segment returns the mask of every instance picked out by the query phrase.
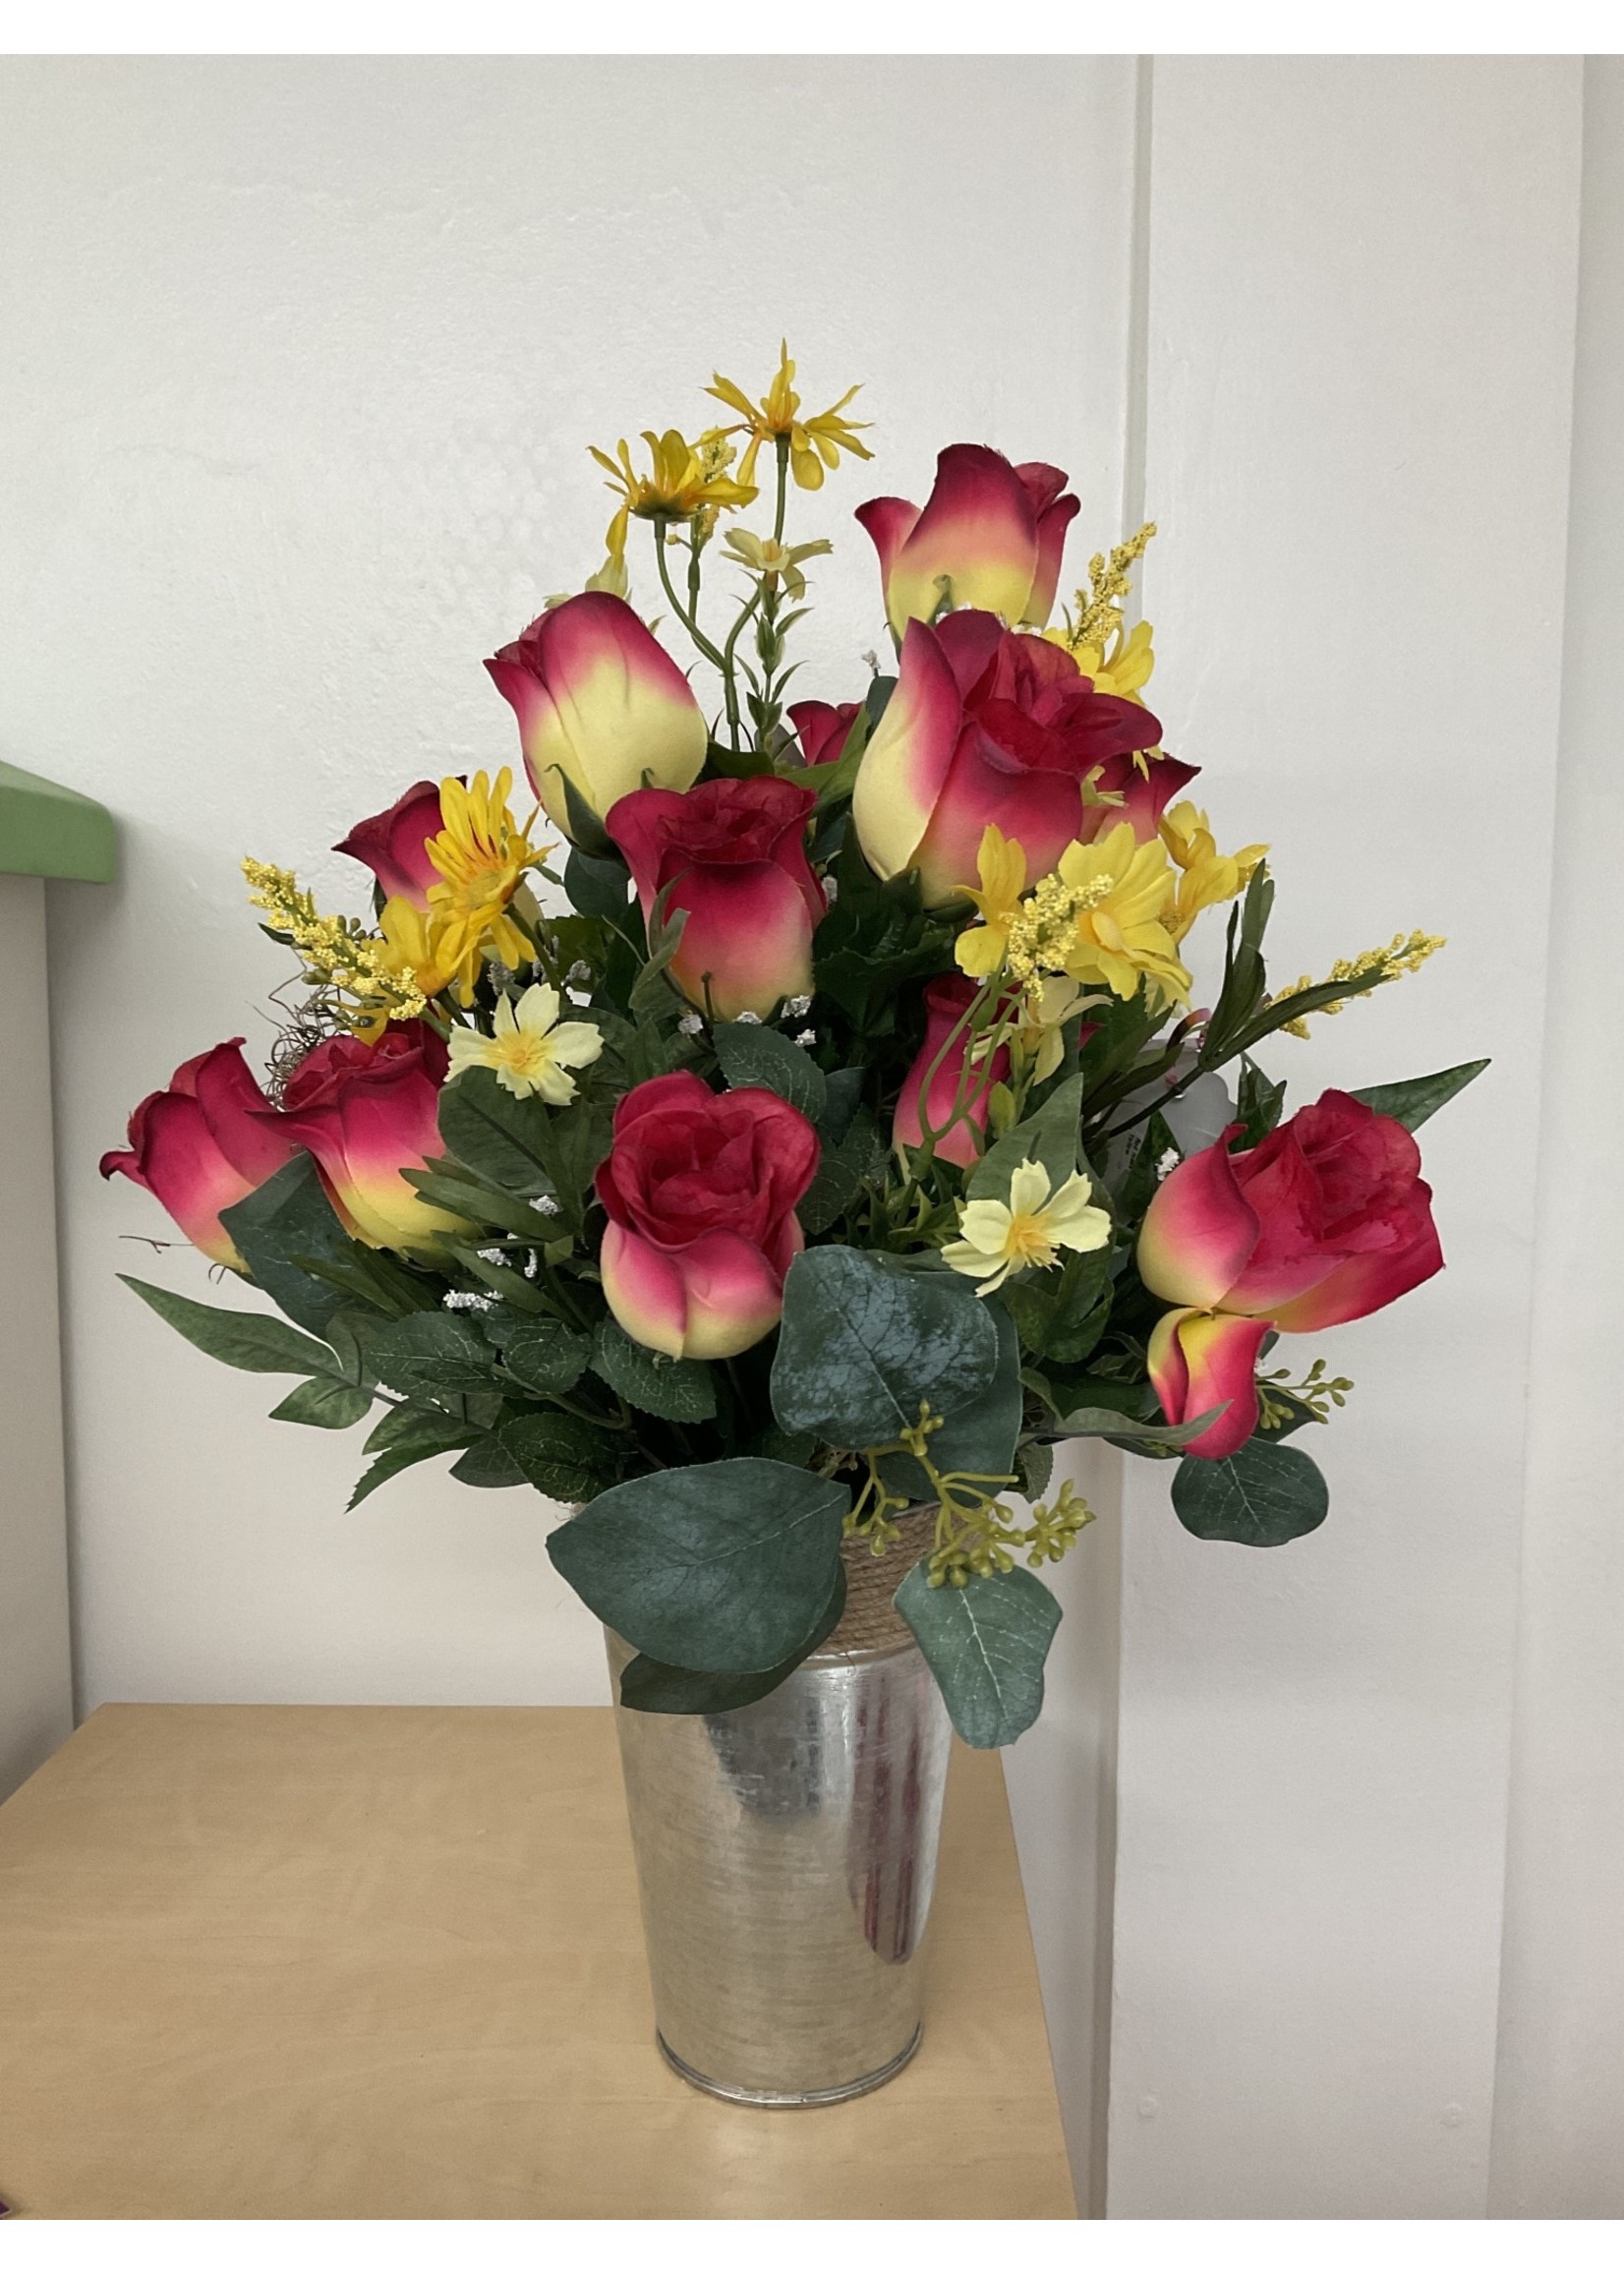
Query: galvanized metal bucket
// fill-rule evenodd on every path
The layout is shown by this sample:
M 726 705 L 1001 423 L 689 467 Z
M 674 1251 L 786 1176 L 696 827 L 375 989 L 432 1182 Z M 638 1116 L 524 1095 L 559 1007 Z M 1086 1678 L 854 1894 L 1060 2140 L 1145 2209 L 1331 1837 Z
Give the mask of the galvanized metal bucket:
M 779 2106 L 823 2105 L 876 2089 L 905 2065 L 921 2041 L 925 1949 L 952 1730 L 938 1688 L 888 1600 L 913 1557 L 886 1556 L 884 1619 L 849 1617 L 777 1691 L 750 1706 L 712 1716 L 650 1715 L 615 1706 L 661 2051 L 687 2081 L 729 2100 Z M 614 1687 L 633 1651 L 612 1633 L 607 1643 Z

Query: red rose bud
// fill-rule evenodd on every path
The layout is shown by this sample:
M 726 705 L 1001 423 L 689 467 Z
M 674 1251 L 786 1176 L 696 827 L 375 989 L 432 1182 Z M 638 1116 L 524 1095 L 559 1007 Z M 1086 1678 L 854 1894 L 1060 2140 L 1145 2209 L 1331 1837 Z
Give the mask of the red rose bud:
M 812 935 L 827 904 L 806 855 L 804 832 L 816 795 L 797 784 L 766 775 L 741 780 L 720 779 L 699 784 L 684 793 L 653 788 L 635 791 L 610 809 L 605 826 L 628 863 L 647 921 L 659 893 L 670 886 L 667 914 L 686 911 L 687 921 L 670 972 L 689 1000 L 726 1021 L 748 1012 L 765 1019 L 783 998 L 812 992 Z
M 959 1117 L 947 1127 L 957 1099 L 969 1036 L 966 1030 L 953 1041 L 931 1080 L 925 1112 L 935 1138 L 935 1156 L 965 1168 L 973 1166 L 982 1152 L 977 1134 L 986 1135 L 989 1090 L 1009 1074 L 1010 1051 L 1002 1045 L 983 1066 L 971 1070 Z M 935 978 L 923 991 L 928 1016 L 925 1041 L 904 1081 L 894 1115 L 893 1140 L 914 1147 L 925 1141 L 919 1103 L 926 1078 L 978 991 L 974 983 L 957 973 Z
M 1222 1407 L 1219 1417 L 1186 1445 L 1185 1451 L 1202 1458 L 1225 1459 L 1252 1434 L 1259 1417 L 1254 1369 L 1260 1345 L 1270 1329 L 1270 1320 L 1184 1309 L 1166 1312 L 1152 1331 L 1147 1354 L 1148 1370 L 1167 1422 L 1177 1426 Z
M 966 609 L 931 625 L 910 622 L 903 641 L 898 682 L 859 767 L 851 809 L 864 853 L 882 878 L 918 868 L 927 901 L 940 905 L 975 884 L 982 834 L 989 823 L 1022 845 L 1031 882 L 1052 870 L 1066 846 L 1129 820 L 1139 843 L 1155 836 L 1163 808 L 1197 770 L 1170 759 L 1150 760 L 1146 776 L 1132 754 L 1159 741 L 1160 724 L 1140 705 L 1097 691 L 1067 651 L 1038 637 L 1008 632 L 992 613 Z M 1095 789 L 1123 793 L 1122 805 L 1084 804 L 1084 784 L 1092 776 Z
M 437 1234 L 465 1230 L 461 1220 L 424 1201 L 400 1171 L 419 1168 L 444 1151 L 437 1130 L 437 1108 L 448 1058 L 446 1042 L 428 1023 L 416 1020 L 389 1024 L 375 1043 L 351 1034 L 334 1035 L 312 1051 L 286 1085 L 281 1127 L 313 1156 L 337 1213 L 353 1236 L 374 1247 L 408 1250 L 432 1244 Z
M 334 849 L 370 866 L 385 899 L 402 898 L 421 910 L 427 910 L 429 888 L 442 880 L 427 854 L 428 842 L 437 836 L 443 827 L 439 787 L 428 780 L 414 785 L 388 809 L 360 822 Z
M 1066 531 L 1079 504 L 1075 496 L 1065 493 L 1066 474 L 1041 462 L 1014 466 L 1000 453 L 984 445 L 959 444 L 940 452 L 935 486 L 923 510 L 900 498 L 879 497 L 858 508 L 855 516 L 877 547 L 891 628 L 900 638 L 910 619 L 930 620 L 946 599 L 950 607 L 992 611 L 1010 623 L 1046 624 L 1059 580 Z
M 296 1146 L 242 1059 L 242 1038 L 235 1038 L 178 1067 L 168 1087 L 140 1102 L 128 1126 L 129 1151 L 108 1151 L 99 1162 L 101 1176 L 124 1175 L 158 1198 L 188 1239 L 213 1261 L 244 1269 L 243 1259 L 219 1220 L 221 1212 L 263 1184 L 293 1157 Z
M 1240 1125 L 1176 1168 L 1155 1193 L 1140 1231 L 1137 1265 L 1147 1288 L 1173 1303 L 1268 1319 L 1283 1332 L 1310 1332 L 1364 1316 L 1394 1301 L 1442 1269 L 1443 1259 L 1415 1138 L 1402 1125 L 1342 1092 L 1332 1090 L 1298 1112 L 1252 1150 L 1231 1155 L 1225 1146 Z
M 834 764 L 840 760 L 849 728 L 863 706 L 857 703 L 829 704 L 821 701 L 810 700 L 788 706 L 788 713 L 800 744 L 804 762 L 808 768 Z
M 679 1071 L 642 1083 L 623 1097 L 614 1114 L 612 1150 L 596 1174 L 597 1194 L 609 1218 L 600 1256 L 605 1295 L 618 1323 L 632 1340 L 675 1358 L 722 1359 L 748 1349 L 770 1331 L 781 1315 L 784 1275 L 804 1241 L 794 1210 L 817 1170 L 820 1144 L 811 1125 L 795 1108 L 767 1089 L 744 1087 L 718 1095 L 693 1074 Z
M 593 812 L 606 816 L 617 800 L 647 782 L 675 790 L 694 782 L 704 763 L 708 741 L 704 718 L 682 672 L 626 603 L 609 592 L 585 592 L 547 612 L 485 665 L 498 690 L 514 708 L 531 784 L 551 821 L 566 836 L 571 835 L 563 785 L 566 779 Z

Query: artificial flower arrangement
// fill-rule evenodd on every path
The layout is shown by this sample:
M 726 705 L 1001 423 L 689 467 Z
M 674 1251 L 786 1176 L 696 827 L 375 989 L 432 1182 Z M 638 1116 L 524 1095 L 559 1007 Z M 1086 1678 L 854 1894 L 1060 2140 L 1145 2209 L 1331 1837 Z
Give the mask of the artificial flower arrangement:
M 1285 1109 L 1257 1046 L 1412 969 L 1440 943 L 1418 933 L 1271 994 L 1262 954 L 1274 889 L 1261 844 L 1224 854 L 1146 701 L 1153 634 L 1123 608 L 1150 527 L 1091 562 L 1073 609 L 1051 623 L 1074 498 L 1061 471 L 967 443 L 943 449 L 925 507 L 888 496 L 861 505 L 897 663 L 843 701 L 785 701 L 812 562 L 830 542 L 786 542 L 789 500 L 867 448 L 847 404 L 805 417 L 787 354 L 762 401 L 718 377 L 726 424 L 597 456 L 618 496 L 605 566 L 486 664 L 515 717 L 536 810 L 515 818 L 510 771 L 417 783 L 341 845 L 376 880 L 369 917 L 323 915 L 286 870 L 244 862 L 267 933 L 299 956 L 306 992 L 261 1084 L 231 1040 L 181 1067 L 101 1163 L 152 1192 L 209 1261 L 263 1291 L 286 1320 L 129 1281 L 188 1340 L 234 1367 L 301 1376 L 273 1418 L 331 1429 L 376 1420 L 356 1496 L 440 1453 L 468 1487 L 529 1487 L 575 1509 L 548 1540 L 557 1569 L 635 1651 L 621 1701 L 652 1712 L 718 1712 L 765 1695 L 835 1629 L 844 1595 L 843 1539 L 890 1548 L 904 1510 L 935 1509 L 934 1541 L 894 1592 L 965 1739 L 1002 1745 L 1034 1718 L 1059 1606 L 1036 1573 L 1068 1550 L 1091 1512 L 1069 1482 L 1049 1494 L 1054 1446 L 1081 1436 L 1173 1462 L 1173 1508 L 1199 1538 L 1277 1545 L 1324 1519 L 1326 1487 L 1294 1435 L 1344 1401 L 1346 1380 L 1276 1364 L 1276 1343 L 1368 1314 L 1442 1267 L 1414 1130 L 1479 1066 Z M 1229 905 L 1221 983 L 1197 1009 L 1184 944 L 1203 912 Z M 649 619 L 631 605 L 626 545 L 637 520 L 652 541 Z

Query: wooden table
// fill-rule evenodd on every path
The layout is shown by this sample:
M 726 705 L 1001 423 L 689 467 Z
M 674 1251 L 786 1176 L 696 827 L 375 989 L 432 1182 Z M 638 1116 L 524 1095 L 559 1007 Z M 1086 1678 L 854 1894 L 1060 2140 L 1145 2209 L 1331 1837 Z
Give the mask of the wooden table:
M 879 2094 L 826 2110 L 765 2111 L 728 2106 L 685 2086 L 656 2054 L 625 1812 L 609 1709 L 176 1707 L 104 1706 L 0 1811 L 0 2192 L 21 2214 L 50 2217 L 462 2218 L 1073 2218 L 1075 2214 L 999 1759 L 958 1751 L 950 1782 L 924 2047 L 910 2068 Z

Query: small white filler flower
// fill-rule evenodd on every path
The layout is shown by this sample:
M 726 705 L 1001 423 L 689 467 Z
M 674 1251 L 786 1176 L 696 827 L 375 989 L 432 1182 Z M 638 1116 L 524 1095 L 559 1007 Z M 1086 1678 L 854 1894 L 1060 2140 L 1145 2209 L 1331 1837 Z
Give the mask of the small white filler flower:
M 1009 1202 L 979 1198 L 959 1205 L 961 1238 L 943 1248 L 944 1259 L 956 1270 L 982 1281 L 977 1295 L 990 1295 L 1009 1277 L 1029 1268 L 1047 1268 L 1058 1262 L 1060 1248 L 1090 1252 L 1107 1245 L 1112 1223 L 1107 1211 L 1089 1203 L 1090 1180 L 1073 1172 L 1051 1197 L 1049 1174 L 1039 1161 L 1023 1161 L 1012 1175 Z

